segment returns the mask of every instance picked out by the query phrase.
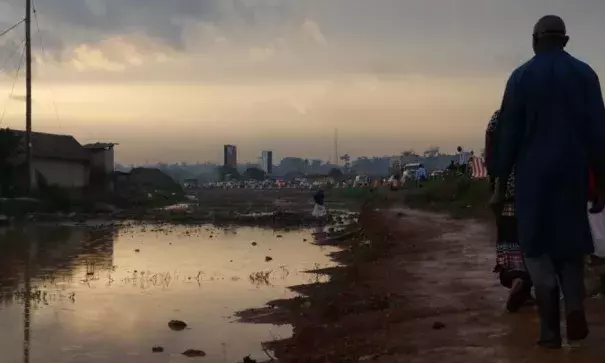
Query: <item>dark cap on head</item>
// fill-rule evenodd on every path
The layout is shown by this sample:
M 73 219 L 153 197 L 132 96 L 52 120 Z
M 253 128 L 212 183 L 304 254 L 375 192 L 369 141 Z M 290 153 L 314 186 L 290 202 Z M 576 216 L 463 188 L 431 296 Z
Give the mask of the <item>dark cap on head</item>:
M 567 34 L 566 26 L 562 18 L 558 16 L 554 15 L 547 15 L 538 20 L 538 21 L 534 27 L 533 35 L 537 37 L 548 36 L 556 36 L 565 37 Z

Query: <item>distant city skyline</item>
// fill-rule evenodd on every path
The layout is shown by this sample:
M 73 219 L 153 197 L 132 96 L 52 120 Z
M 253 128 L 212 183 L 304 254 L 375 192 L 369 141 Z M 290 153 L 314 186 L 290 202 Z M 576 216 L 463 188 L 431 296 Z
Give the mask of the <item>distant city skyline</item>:
M 219 159 L 178 159 L 170 160 L 166 158 L 154 159 L 149 158 L 138 162 L 128 162 L 124 161 L 119 158 L 119 146 L 116 147 L 116 163 L 124 165 L 178 164 L 184 162 L 190 164 L 203 164 L 207 163 L 219 165 L 225 165 L 226 147 L 235 147 L 236 157 L 235 164 L 240 165 L 250 164 L 262 166 L 263 162 L 263 153 L 270 152 L 271 154 L 272 165 L 278 165 L 281 160 L 285 158 L 296 158 L 312 160 L 320 160 L 323 162 L 338 165 L 345 163 L 341 160 L 335 163 L 333 153 L 325 156 L 311 156 L 308 154 L 284 154 L 277 156 L 276 152 L 272 150 L 264 150 L 259 152 L 258 150 L 248 150 L 247 155 L 256 155 L 247 159 L 240 156 L 242 150 L 236 145 L 231 145 L 223 144 L 221 150 L 221 154 Z M 372 154 L 363 154 L 355 155 L 344 151 L 339 153 L 340 156 L 349 155 L 352 162 L 360 157 L 377 158 L 396 156 L 400 155 L 405 152 L 412 150 L 418 154 L 422 155 L 427 150 L 438 147 L 441 153 L 452 155 L 457 154 L 456 150 L 457 146 L 462 146 L 466 149 L 475 151 L 477 153 L 483 149 L 483 145 L 474 148 L 461 143 L 458 143 L 449 148 L 444 148 L 438 145 L 429 145 L 425 147 L 417 148 L 403 146 L 400 150 L 392 153 Z

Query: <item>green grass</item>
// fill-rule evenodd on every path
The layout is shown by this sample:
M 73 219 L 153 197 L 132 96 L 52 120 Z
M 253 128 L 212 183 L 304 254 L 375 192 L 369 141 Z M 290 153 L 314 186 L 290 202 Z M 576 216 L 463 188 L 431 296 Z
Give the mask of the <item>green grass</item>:
M 426 182 L 419 188 L 407 189 L 403 191 L 405 203 L 411 207 L 422 209 L 427 209 L 449 213 L 453 216 L 463 218 L 469 217 L 478 218 L 486 218 L 491 216 L 491 211 L 488 206 L 488 202 L 491 195 L 488 180 L 474 180 L 466 178 L 446 178 L 448 179 L 433 180 Z

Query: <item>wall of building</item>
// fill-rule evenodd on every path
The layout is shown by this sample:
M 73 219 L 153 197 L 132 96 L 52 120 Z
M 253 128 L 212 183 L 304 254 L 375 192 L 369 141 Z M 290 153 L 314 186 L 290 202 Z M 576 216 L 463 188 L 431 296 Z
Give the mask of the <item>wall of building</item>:
M 96 150 L 91 152 L 91 166 L 94 168 L 98 168 L 102 170 L 108 174 L 114 173 L 114 148 L 110 148 L 106 150 Z
M 73 162 L 60 160 L 40 159 L 34 159 L 33 163 L 34 169 L 45 177 L 49 185 L 55 185 L 67 188 L 79 188 L 88 186 L 90 177 L 90 169 L 88 165 L 84 163 Z
M 224 165 L 226 166 L 237 167 L 237 147 L 234 145 L 224 145 Z
M 261 166 L 263 171 L 268 174 L 272 174 L 273 172 L 273 155 L 272 151 L 263 151 L 261 155 Z

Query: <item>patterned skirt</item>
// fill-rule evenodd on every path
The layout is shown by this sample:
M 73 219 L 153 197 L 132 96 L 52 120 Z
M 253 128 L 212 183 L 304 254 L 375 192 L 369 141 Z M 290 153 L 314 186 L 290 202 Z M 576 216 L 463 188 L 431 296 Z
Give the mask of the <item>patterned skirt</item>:
M 526 268 L 523 255 L 518 241 L 517 222 L 514 202 L 506 202 L 501 215 L 497 217 L 497 242 L 496 246 L 497 252 L 497 258 L 494 272 L 499 273 L 502 285 L 510 288 L 514 279 L 518 278 L 529 279 L 529 275 Z

